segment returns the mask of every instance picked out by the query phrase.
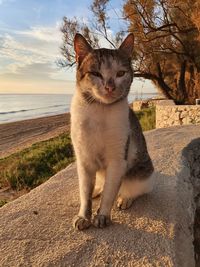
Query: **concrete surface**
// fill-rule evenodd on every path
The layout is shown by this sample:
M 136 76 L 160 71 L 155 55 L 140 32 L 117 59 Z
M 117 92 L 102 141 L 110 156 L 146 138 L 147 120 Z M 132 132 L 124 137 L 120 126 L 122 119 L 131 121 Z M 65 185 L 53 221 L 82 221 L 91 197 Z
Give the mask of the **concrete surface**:
M 195 267 L 194 261 L 193 238 L 193 224 L 195 207 L 193 201 L 193 188 L 190 179 L 189 167 L 181 160 L 182 150 L 191 140 L 200 137 L 200 126 L 183 126 L 162 129 L 146 132 L 148 147 L 155 166 L 155 177 L 156 183 L 153 192 L 136 200 L 130 210 L 121 212 L 114 208 L 113 213 L 113 224 L 105 229 L 97 229 L 92 227 L 84 232 L 78 232 L 72 228 L 72 219 L 77 214 L 79 205 L 77 176 L 74 164 L 57 174 L 44 184 L 0 209 L 0 266 L 24 266 L 59 266 L 131 266 L 135 267 L 150 266 L 168 267 L 172 266 L 185 267 Z M 97 210 L 99 199 L 94 201 L 94 210 Z

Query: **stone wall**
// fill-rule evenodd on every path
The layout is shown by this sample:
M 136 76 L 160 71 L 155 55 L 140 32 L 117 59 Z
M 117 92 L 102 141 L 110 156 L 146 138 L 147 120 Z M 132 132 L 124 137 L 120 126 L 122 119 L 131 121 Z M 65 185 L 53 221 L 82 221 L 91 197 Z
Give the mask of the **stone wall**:
M 174 105 L 168 106 L 162 105 L 162 103 L 161 103 L 156 106 L 156 128 L 163 128 L 178 125 L 199 124 L 200 124 L 200 105 L 182 105 L 178 106 Z
M 138 111 L 145 108 L 154 107 L 154 106 L 162 104 L 163 105 L 175 105 L 173 100 L 159 99 L 147 99 L 143 100 L 136 100 L 132 103 L 132 107 L 134 111 Z

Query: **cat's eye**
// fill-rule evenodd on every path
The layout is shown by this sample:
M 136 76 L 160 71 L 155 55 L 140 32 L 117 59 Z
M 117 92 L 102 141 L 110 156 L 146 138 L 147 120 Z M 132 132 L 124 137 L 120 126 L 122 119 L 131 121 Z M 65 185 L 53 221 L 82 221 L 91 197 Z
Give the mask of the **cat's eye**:
M 125 71 L 118 71 L 116 75 L 117 77 L 121 77 L 125 75 Z
M 103 78 L 102 75 L 98 72 L 90 72 L 90 74 L 92 74 L 94 76 L 98 77 L 102 79 Z

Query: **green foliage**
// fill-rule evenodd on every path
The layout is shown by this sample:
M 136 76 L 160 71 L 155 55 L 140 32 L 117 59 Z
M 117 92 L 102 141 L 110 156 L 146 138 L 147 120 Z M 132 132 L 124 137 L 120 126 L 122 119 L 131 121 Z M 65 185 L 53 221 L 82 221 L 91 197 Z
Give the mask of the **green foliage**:
M 144 131 L 155 129 L 155 107 L 151 107 L 153 108 L 149 108 L 143 109 L 140 111 L 135 112 L 135 113 L 139 120 L 143 130 Z
M 3 159 L 0 159 L 0 187 L 9 186 L 15 189 L 19 190 L 26 187 L 33 188 L 37 186 L 45 181 L 60 170 L 66 167 L 70 163 L 74 160 L 73 151 L 70 138 L 68 134 L 63 134 L 59 136 L 42 142 L 40 142 L 35 144 L 30 147 Z

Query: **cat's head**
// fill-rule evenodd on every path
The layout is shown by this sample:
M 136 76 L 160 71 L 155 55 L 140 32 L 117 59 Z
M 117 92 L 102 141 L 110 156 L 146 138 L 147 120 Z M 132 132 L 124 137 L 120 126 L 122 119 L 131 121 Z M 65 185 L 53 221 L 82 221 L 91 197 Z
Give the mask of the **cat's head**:
M 76 34 L 74 41 L 74 47 L 76 55 L 77 67 L 77 86 L 83 96 L 88 103 L 97 102 L 106 104 L 110 104 L 118 101 L 124 98 L 128 95 L 133 78 L 133 72 L 131 63 L 131 59 L 133 51 L 134 38 L 133 34 L 129 34 L 118 49 L 93 49 L 88 43 L 84 37 L 80 34 Z

